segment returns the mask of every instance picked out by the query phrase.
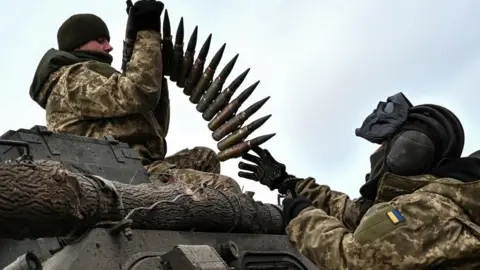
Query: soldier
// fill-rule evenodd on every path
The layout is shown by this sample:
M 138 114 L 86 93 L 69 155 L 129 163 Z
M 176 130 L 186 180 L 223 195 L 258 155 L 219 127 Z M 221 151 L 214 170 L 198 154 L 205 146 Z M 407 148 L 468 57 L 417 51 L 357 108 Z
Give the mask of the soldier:
M 478 256 L 480 249 L 480 204 L 478 198 L 480 190 L 480 159 L 473 157 L 460 157 L 463 150 L 464 140 L 463 128 L 455 115 L 445 108 L 435 105 L 412 106 L 403 95 L 397 95 L 382 103 L 365 121 L 363 126 L 355 133 L 371 142 L 383 143 L 371 157 L 372 169 L 360 191 L 363 199 L 375 202 L 364 214 L 359 211 L 352 211 L 356 204 L 343 193 L 331 191 L 327 186 L 314 184 L 312 179 L 299 179 L 284 173 L 284 167 L 269 157 L 267 150 L 257 149 L 261 157 L 247 156 L 246 160 L 253 160 L 257 165 L 238 165 L 254 174 L 243 175 L 283 192 L 290 188 L 300 196 L 285 199 L 283 203 L 289 238 L 303 254 L 310 258 L 319 268 L 334 269 L 476 269 L 480 267 Z M 352 227 L 351 220 L 360 220 L 359 224 Z
M 133 23 L 137 33 L 132 56 L 126 67 L 125 74 L 121 73 L 111 66 L 112 61 L 109 29 L 102 19 L 92 14 L 76 14 L 67 19 L 60 27 L 57 34 L 58 50 L 50 49 L 42 58 L 37 68 L 30 90 L 30 97 L 46 110 L 47 128 L 55 132 L 72 134 L 89 137 L 100 138 L 106 135 L 112 135 L 115 139 L 127 143 L 138 151 L 148 171 L 152 176 L 152 181 L 158 182 L 163 173 L 174 174 L 181 180 L 191 184 L 200 180 L 208 184 L 240 193 L 239 185 L 231 178 L 220 175 L 220 162 L 214 150 L 203 147 L 197 147 L 191 150 L 186 149 L 165 159 L 167 145 L 165 139 L 169 128 L 170 110 L 167 84 L 162 84 L 163 71 L 161 50 L 160 17 L 165 5 L 158 1 L 137 1 L 132 8 Z
M 372 205 L 373 201 L 362 198 L 352 200 L 344 193 L 332 190 L 327 185 L 318 185 L 314 178 L 310 177 L 303 179 L 290 174 L 286 172 L 286 166 L 274 159 L 268 150 L 257 147 L 252 149 L 259 157 L 246 153 L 242 158 L 255 164 L 239 162 L 239 168 L 246 171 L 241 171 L 237 174 L 243 178 L 260 182 L 262 184 L 267 186 L 272 190 L 278 189 L 279 193 L 287 195 L 294 185 L 295 187 L 294 192 L 300 196 L 308 198 L 316 207 L 320 208 L 341 221 L 349 229 L 354 231 L 364 213 Z

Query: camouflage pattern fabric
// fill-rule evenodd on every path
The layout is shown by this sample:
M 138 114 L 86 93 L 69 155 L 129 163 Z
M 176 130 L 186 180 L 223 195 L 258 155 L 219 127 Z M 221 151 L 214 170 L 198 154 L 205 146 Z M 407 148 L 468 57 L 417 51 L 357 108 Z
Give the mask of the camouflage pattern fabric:
M 125 74 L 120 73 L 108 64 L 97 61 L 86 61 L 64 66 L 48 76 L 36 100 L 40 104 L 46 103 L 47 125 L 49 130 L 59 133 L 65 133 L 88 137 L 99 138 L 109 135 L 120 141 L 127 143 L 139 152 L 142 157 L 153 162 L 145 168 L 152 174 L 151 181 L 159 184 L 158 175 L 168 173 L 193 187 L 203 184 L 216 188 L 240 193 L 241 190 L 235 180 L 220 174 L 220 162 L 215 152 L 209 148 L 197 147 L 191 150 L 186 149 L 166 158 L 167 147 L 165 139 L 169 128 L 170 106 L 167 82 L 162 76 L 162 57 L 160 49 L 161 35 L 154 31 L 138 31 L 131 59 L 127 65 Z
M 148 166 L 148 172 L 160 172 L 169 169 L 173 168 L 180 169 L 186 169 L 186 168 L 204 172 L 220 174 L 221 163 L 215 151 L 209 148 L 205 147 L 195 147 L 192 149 L 185 149 L 165 158 L 165 159 L 154 162 Z
M 185 149 L 171 156 L 167 157 L 163 160 L 156 161 L 146 167 L 147 171 L 151 174 L 150 180 L 157 185 L 167 184 L 164 180 L 172 178 L 185 183 L 193 189 L 195 189 L 204 185 L 219 190 L 231 192 L 238 194 L 242 192 L 240 187 L 234 179 L 220 174 L 220 162 L 216 153 L 211 149 L 204 147 L 196 147 L 192 149 Z M 173 177 L 164 177 L 166 174 Z
M 162 57 L 160 49 L 161 38 L 160 34 L 154 31 L 139 31 L 137 37 L 131 59 L 127 65 L 125 75 L 119 72 L 109 65 L 98 61 L 88 61 L 66 66 L 51 74 L 44 84 L 42 93 L 38 99 L 46 98 L 48 91 L 50 90 L 46 107 L 48 129 L 60 133 L 66 133 L 89 137 L 100 138 L 106 135 L 111 135 L 118 140 L 127 143 L 138 151 L 142 157 L 152 160 L 163 159 L 166 153 L 165 137 L 169 122 L 159 123 L 154 115 L 158 104 L 169 106 L 169 102 L 161 100 L 162 96 L 168 98 L 168 94 L 161 91 L 169 91 L 162 88 Z
M 413 177 L 403 177 L 387 173 L 380 182 L 375 204 L 365 214 L 355 230 L 350 230 L 337 218 L 329 215 L 320 208 L 310 207 L 302 211 L 286 228 L 290 239 L 304 255 L 308 257 L 319 267 L 331 269 L 480 269 L 480 201 L 477 196 L 480 192 L 480 181 L 465 183 L 449 178 L 438 179 L 429 175 Z M 347 204 L 340 202 L 336 213 L 342 212 L 341 206 Z
M 210 188 L 227 192 L 231 192 L 237 194 L 241 194 L 242 192 L 241 188 L 235 180 L 227 176 L 219 174 L 204 172 L 191 169 L 169 169 L 159 172 L 153 172 L 152 176 L 150 179 L 154 184 L 161 185 L 168 184 L 168 182 L 164 182 L 165 179 L 169 180 L 180 181 L 188 185 L 192 189 L 194 190 L 203 186 Z
M 364 214 L 372 205 L 374 201 L 367 200 L 360 198 L 355 200 L 351 200 L 348 195 L 330 189 L 330 187 L 325 185 L 319 185 L 316 183 L 314 178 L 307 178 L 296 183 L 296 192 L 299 196 L 303 196 L 311 200 L 315 207 L 321 209 L 326 213 L 342 222 L 345 227 L 350 230 L 355 230 Z

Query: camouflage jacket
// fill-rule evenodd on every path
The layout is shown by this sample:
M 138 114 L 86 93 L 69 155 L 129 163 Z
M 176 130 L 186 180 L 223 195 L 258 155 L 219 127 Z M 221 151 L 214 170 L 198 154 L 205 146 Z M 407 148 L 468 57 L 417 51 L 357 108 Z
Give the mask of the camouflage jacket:
M 170 107 L 167 88 L 162 83 L 162 57 L 160 49 L 161 38 L 159 33 L 152 31 L 139 31 L 134 47 L 131 59 L 127 65 L 125 74 L 120 73 L 110 65 L 95 60 L 80 61 L 73 64 L 63 66 L 43 78 L 39 75 L 60 59 L 74 56 L 63 51 L 50 50 L 40 62 L 34 82 L 33 87 L 41 88 L 36 96 L 32 98 L 46 110 L 47 129 L 60 133 L 65 133 L 98 138 L 107 135 L 111 135 L 118 140 L 128 143 L 132 147 L 138 150 L 141 156 L 148 159 L 161 159 L 165 158 L 166 148 L 165 137 L 168 131 Z
M 331 190 L 329 186 L 323 185 L 318 185 L 313 178 L 307 178 L 296 183 L 296 192 L 298 195 L 306 197 L 312 201 L 315 207 L 323 210 L 327 214 L 339 220 L 348 229 L 353 231 L 358 225 L 365 212 L 372 206 L 373 202 L 362 198 L 352 200 L 344 193 L 332 190 Z
M 413 177 L 403 177 L 387 173 L 381 181 L 374 205 L 366 212 L 355 230 L 349 230 L 338 218 L 329 215 L 322 209 L 310 207 L 302 211 L 287 227 L 287 232 L 291 241 L 319 267 L 329 269 L 480 269 L 480 201 L 477 196 L 480 192 L 480 181 L 466 183 L 450 178 L 439 178 L 429 175 Z M 349 204 L 340 203 L 336 212 L 345 212 L 341 207 Z

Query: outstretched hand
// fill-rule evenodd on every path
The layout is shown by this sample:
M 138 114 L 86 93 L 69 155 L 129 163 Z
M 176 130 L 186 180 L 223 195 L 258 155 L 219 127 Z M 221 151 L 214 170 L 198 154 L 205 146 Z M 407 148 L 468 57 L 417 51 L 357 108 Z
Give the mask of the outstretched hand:
M 242 156 L 243 159 L 247 161 L 252 162 L 254 164 L 246 163 L 241 161 L 238 166 L 240 170 L 245 170 L 239 172 L 237 176 L 247 179 L 259 182 L 264 185 L 269 187 L 271 191 L 272 190 L 279 189 L 284 181 L 291 177 L 291 176 L 287 174 L 285 165 L 275 160 L 268 150 L 256 147 L 252 149 L 258 156 L 247 153 Z

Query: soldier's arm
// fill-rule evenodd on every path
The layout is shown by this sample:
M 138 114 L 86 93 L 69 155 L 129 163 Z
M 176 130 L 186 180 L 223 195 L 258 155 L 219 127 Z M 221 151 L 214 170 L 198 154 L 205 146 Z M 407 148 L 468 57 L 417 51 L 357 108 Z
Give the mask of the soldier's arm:
M 252 163 L 239 162 L 238 166 L 241 171 L 237 174 L 241 177 L 259 182 L 264 185 L 268 186 L 271 190 L 278 189 L 281 194 L 289 193 L 289 190 L 295 188 L 295 194 L 308 198 L 316 207 L 321 209 L 340 220 L 350 230 L 354 230 L 364 212 L 369 208 L 371 202 L 363 200 L 358 200 L 352 201 L 346 194 L 331 190 L 328 186 L 316 184 L 313 178 L 302 179 L 287 173 L 285 165 L 275 160 L 268 150 L 256 147 L 252 149 L 258 156 L 248 154 L 244 154 L 242 158 Z
M 462 229 L 460 224 L 453 222 L 446 227 L 438 222 L 437 213 L 428 206 L 431 202 L 430 198 L 420 198 L 418 194 L 416 198 L 406 198 L 404 205 L 385 203 L 375 205 L 367 213 L 354 233 L 350 232 L 339 220 L 326 214 L 323 210 L 312 207 L 307 208 L 291 221 L 287 227 L 287 233 L 290 239 L 303 254 L 309 258 L 318 266 L 327 269 L 418 269 L 439 259 L 434 256 L 448 251 L 440 249 L 444 247 L 453 247 L 467 240 L 457 234 Z
M 101 118 L 116 117 L 150 111 L 154 110 L 161 96 L 161 88 L 162 72 L 161 37 L 159 33 L 151 30 L 138 32 L 131 59 L 127 65 L 125 74 L 109 71 L 110 66 L 96 62 L 71 66 L 60 79 L 59 84 L 67 91 L 66 102 L 78 116 L 86 118 Z
M 352 231 L 356 228 L 361 218 L 371 205 L 372 201 L 367 201 L 363 199 L 351 200 L 347 194 L 333 190 L 331 190 L 329 186 L 317 184 L 313 178 L 307 178 L 298 182 L 297 183 L 295 189 L 298 195 L 308 198 L 316 208 L 322 209 L 325 213 L 341 221 L 346 228 Z

